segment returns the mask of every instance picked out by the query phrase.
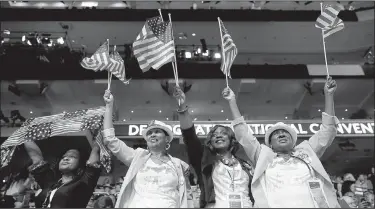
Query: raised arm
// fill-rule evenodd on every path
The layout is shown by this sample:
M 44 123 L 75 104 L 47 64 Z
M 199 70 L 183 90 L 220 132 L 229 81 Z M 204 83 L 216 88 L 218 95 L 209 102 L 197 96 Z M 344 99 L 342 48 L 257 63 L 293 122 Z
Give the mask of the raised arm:
M 188 156 L 190 164 L 193 166 L 196 172 L 201 172 L 201 164 L 203 153 L 203 148 L 201 143 L 197 135 L 196 134 L 194 126 L 193 121 L 190 114 L 189 115 L 188 107 L 186 104 L 186 98 L 184 93 L 179 87 L 175 88 L 174 96 L 180 104 L 178 109 L 177 111 L 179 114 L 180 127 L 181 129 L 184 142 L 187 147 Z
M 32 161 L 33 165 L 35 165 L 43 161 L 43 157 L 42 152 L 38 146 L 34 141 L 28 141 L 24 143 L 24 147 L 28 155 Z
M 229 105 L 232 113 L 233 119 L 232 125 L 234 129 L 236 139 L 243 147 L 252 164 L 255 165 L 258 159 L 260 152 L 261 148 L 260 144 L 256 138 L 257 137 L 254 137 L 245 121 L 241 114 L 237 105 L 235 95 L 233 91 L 229 88 L 225 88 L 222 93 L 223 97 L 229 102 Z
M 104 127 L 103 134 L 103 142 L 112 153 L 121 161 L 126 165 L 129 167 L 134 157 L 135 150 L 133 148 L 129 147 L 122 141 L 117 138 L 114 131 L 112 119 L 113 107 L 114 98 L 113 97 L 113 96 L 108 89 L 105 93 L 104 96 L 104 100 L 106 104 L 106 108 L 104 116 L 104 120 L 103 127 Z
M 96 143 L 92 133 L 90 130 L 87 130 L 85 133 L 87 139 L 92 149 L 89 157 L 88 162 L 91 164 L 98 164 L 100 159 L 100 149 L 97 143 Z
M 42 152 L 38 146 L 34 141 L 29 141 L 24 143 L 24 146 L 26 151 L 28 155 L 31 159 L 33 164 L 28 168 L 30 174 L 34 177 L 35 181 L 39 184 L 41 188 L 45 188 L 48 187 L 53 184 L 54 180 L 55 180 L 56 176 L 53 170 L 51 169 L 49 164 L 45 161 L 43 157 Z
M 339 121 L 335 115 L 334 106 L 334 93 L 337 87 L 335 80 L 329 77 L 326 82 L 324 89 L 325 103 L 325 112 L 322 113 L 322 124 L 319 131 L 312 136 L 309 140 L 309 144 L 316 153 L 318 157 L 321 157 L 325 151 L 332 143 L 337 134 L 337 125 Z
M 86 130 L 86 137 L 91 146 L 92 149 L 88 161 L 87 159 L 86 167 L 85 171 L 81 179 L 82 182 L 87 183 L 85 184 L 93 189 L 96 185 L 99 178 L 100 174 L 101 171 L 99 162 L 100 160 L 100 149 L 98 145 L 95 141 L 92 133 L 88 130 L 87 132 Z

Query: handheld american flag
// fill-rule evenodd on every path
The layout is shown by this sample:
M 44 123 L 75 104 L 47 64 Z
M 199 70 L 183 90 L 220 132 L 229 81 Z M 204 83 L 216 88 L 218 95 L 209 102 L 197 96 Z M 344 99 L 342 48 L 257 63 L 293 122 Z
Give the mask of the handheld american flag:
M 325 5 L 323 11 L 322 11 L 320 16 L 317 18 L 315 26 L 320 29 L 323 30 L 323 38 L 326 38 L 331 35 L 343 29 L 344 28 L 344 24 L 342 20 L 336 15 L 338 15 L 340 11 L 344 9 L 342 5 L 338 4 L 333 6 L 329 5 Z
M 129 79 L 127 82 L 126 80 L 125 67 L 124 62 L 120 55 L 117 51 L 114 51 L 110 56 L 110 63 L 108 67 L 108 70 L 114 75 L 121 81 L 126 84 L 129 84 Z
M 133 44 L 133 51 L 134 55 L 137 59 L 141 69 L 144 72 L 148 71 L 151 67 L 157 71 L 161 66 L 174 60 L 175 50 L 174 43 L 172 37 L 172 28 L 170 22 L 163 22 L 159 16 L 147 20 L 141 31 Z
M 89 58 L 90 57 L 85 57 L 80 63 L 83 68 L 95 71 L 102 71 L 106 69 L 109 63 L 110 58 L 109 53 L 109 48 L 108 50 L 109 44 L 107 41 L 102 45 L 101 45 L 93 55 Z
M 222 59 L 221 68 L 222 72 L 230 78 L 231 78 L 230 69 L 238 52 L 237 49 L 237 48 L 228 32 L 220 18 L 218 18 L 220 30 L 221 31 L 222 43 Z
M 101 132 L 104 112 L 105 112 L 105 107 L 100 107 L 98 108 L 93 108 L 58 114 L 49 116 L 27 119 L 18 130 L 15 131 L 1 146 L 1 167 L 5 167 L 10 163 L 16 147 L 30 140 L 36 141 L 50 138 L 50 137 L 73 132 L 78 132 L 86 130 L 99 130 L 94 137 L 96 142 L 100 148 L 100 161 L 108 173 L 111 169 L 111 158 L 109 152 L 103 144 Z

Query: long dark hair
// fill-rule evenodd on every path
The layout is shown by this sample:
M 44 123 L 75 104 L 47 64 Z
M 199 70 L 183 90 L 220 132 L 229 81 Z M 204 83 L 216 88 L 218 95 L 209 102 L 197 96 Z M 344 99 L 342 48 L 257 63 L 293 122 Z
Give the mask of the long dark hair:
M 214 132 L 220 127 L 225 129 L 228 134 L 228 138 L 230 139 L 230 145 L 229 149 L 232 149 L 231 153 L 234 155 L 239 150 L 240 146 L 239 142 L 236 140 L 234 131 L 229 127 L 227 126 L 219 125 L 215 125 L 210 131 L 207 136 L 206 142 L 205 145 L 208 146 L 210 151 L 214 154 L 216 154 L 216 153 L 211 144 L 211 139 L 213 135 Z

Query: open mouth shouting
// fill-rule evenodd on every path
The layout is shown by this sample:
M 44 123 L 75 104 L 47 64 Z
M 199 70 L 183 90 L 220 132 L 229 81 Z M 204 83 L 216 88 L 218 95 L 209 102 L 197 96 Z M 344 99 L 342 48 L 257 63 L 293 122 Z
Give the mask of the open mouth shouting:
M 157 143 L 159 140 L 158 141 L 157 137 L 152 137 L 148 140 L 152 143 Z
M 217 137 L 212 141 L 217 145 L 222 145 L 226 143 L 226 139 L 225 141 L 224 137 L 220 136 L 218 137 Z
M 282 135 L 278 136 L 277 140 L 278 138 L 278 143 L 283 144 L 288 143 L 289 139 L 286 135 Z

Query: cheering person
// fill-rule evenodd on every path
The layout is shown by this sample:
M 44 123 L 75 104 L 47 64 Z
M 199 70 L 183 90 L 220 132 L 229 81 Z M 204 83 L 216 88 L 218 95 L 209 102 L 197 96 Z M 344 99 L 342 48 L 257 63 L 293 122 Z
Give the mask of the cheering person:
M 147 143 L 147 150 L 142 148 L 134 149 L 129 147 L 122 141 L 115 137 L 112 121 L 113 102 L 114 98 L 108 89 L 103 97 L 106 104 L 106 111 L 104 117 L 104 129 L 103 133 L 104 139 L 104 143 L 119 160 L 129 167 L 125 177 L 115 205 L 116 208 L 188 208 L 188 190 L 190 186 L 188 178 L 189 174 L 189 165 L 177 158 L 172 157 L 167 152 L 173 139 L 173 132 L 163 122 L 157 121 L 152 121 L 142 134 Z
M 336 125 L 339 123 L 334 111 L 334 93 L 336 89 L 336 82 L 329 77 L 326 82 L 324 89 L 325 103 L 325 112 L 322 113 L 322 124 L 319 131 L 313 135 L 310 139 L 302 142 L 296 147 L 297 137 L 297 133 L 292 127 L 281 122 L 277 123 L 265 132 L 265 145 L 260 145 L 256 138 L 252 135 L 248 126 L 241 115 L 237 106 L 235 96 L 232 90 L 228 88 L 224 89 L 223 96 L 227 99 L 234 118 L 233 124 L 236 137 L 244 147 L 252 163 L 256 165 L 252 185 L 252 190 L 254 197 L 256 206 L 261 208 L 274 207 L 308 207 L 312 208 L 317 207 L 321 208 L 334 207 L 339 207 L 334 188 L 328 175 L 319 159 L 327 148 L 331 145 L 337 133 Z
M 253 200 L 250 189 L 253 172 L 252 166 L 244 160 L 240 159 L 236 154 L 240 146 L 235 137 L 233 130 L 229 127 L 218 125 L 212 128 L 207 137 L 203 145 L 197 137 L 192 119 L 189 113 L 185 95 L 180 88 L 176 88 L 174 96 L 181 103 L 178 110 L 181 129 L 185 145 L 186 143 L 189 160 L 198 176 L 198 182 L 201 190 L 200 203 L 200 207 L 221 208 L 235 207 L 240 208 L 244 207 L 248 208 L 253 206 Z
M 88 130 L 86 136 L 92 147 L 91 153 L 87 161 L 85 161 L 84 152 L 77 149 L 69 149 L 61 158 L 57 166 L 60 173 L 56 173 L 43 158 L 41 150 L 34 141 L 29 141 L 24 143 L 25 149 L 34 164 L 29 167 L 29 171 L 42 189 L 42 191 L 34 196 L 37 208 L 86 208 L 92 194 L 93 193 L 101 172 L 99 161 L 99 147 L 93 140 L 92 133 Z

